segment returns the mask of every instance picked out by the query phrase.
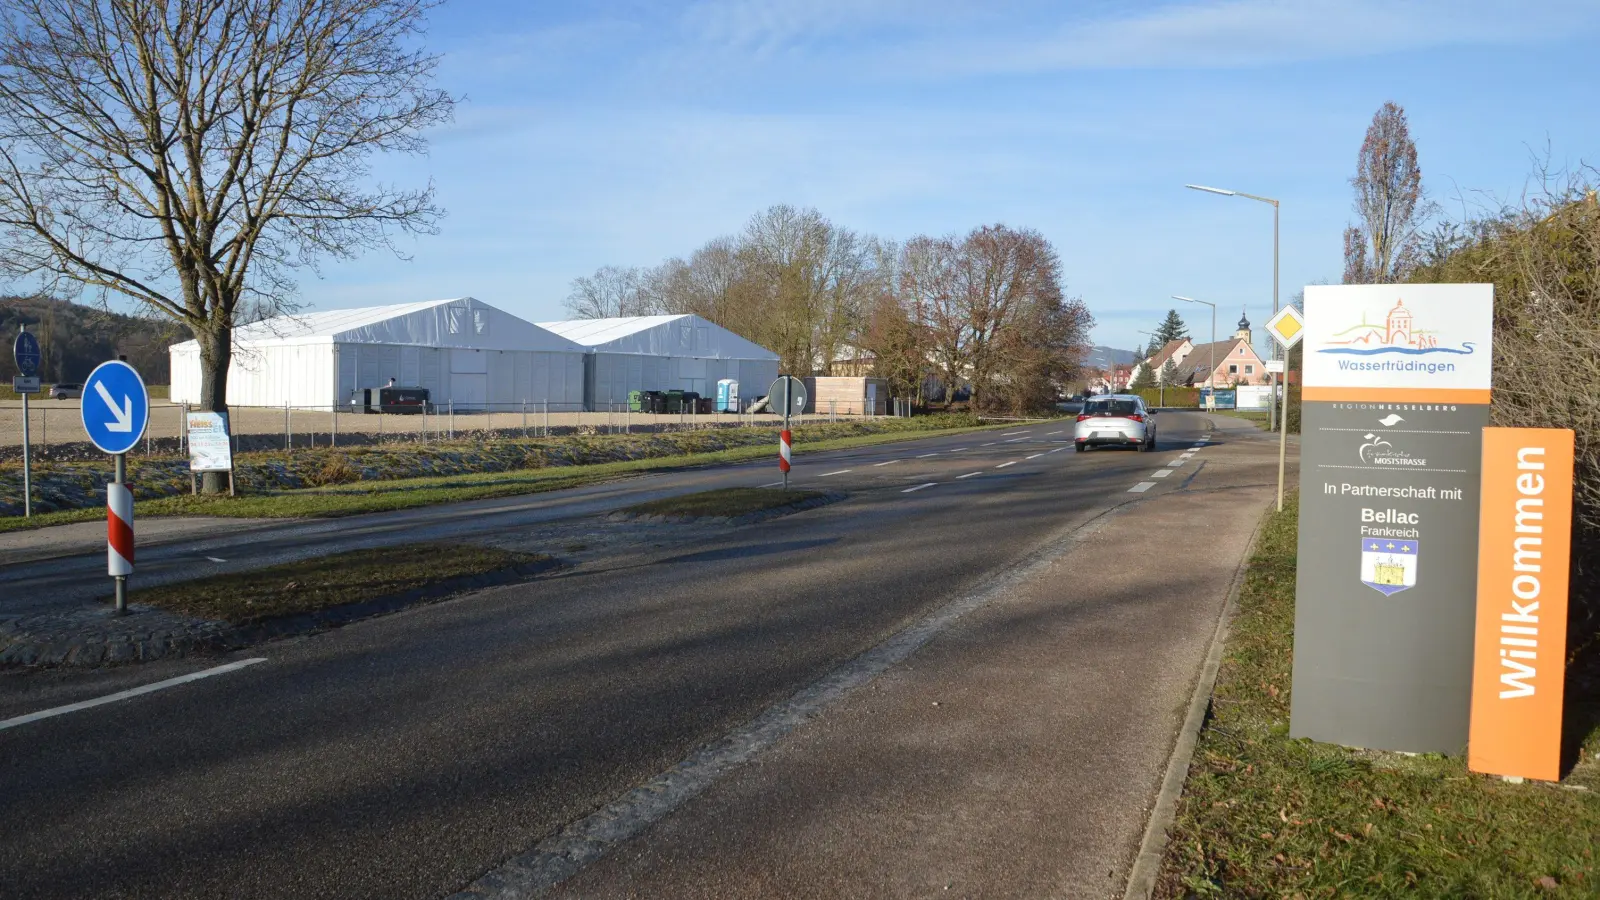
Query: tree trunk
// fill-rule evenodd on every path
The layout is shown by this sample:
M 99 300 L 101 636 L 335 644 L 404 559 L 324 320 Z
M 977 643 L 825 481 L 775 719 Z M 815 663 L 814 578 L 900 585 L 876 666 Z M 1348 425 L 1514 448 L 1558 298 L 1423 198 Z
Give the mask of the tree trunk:
M 227 413 L 228 409 L 226 404 L 228 371 L 231 359 L 231 327 L 223 323 L 211 324 L 210 331 L 197 331 L 196 336 L 200 350 L 201 384 L 200 408 L 204 411 Z M 201 490 L 207 494 L 218 494 L 227 491 L 227 472 L 206 472 L 202 474 Z M 233 424 L 230 420 L 229 429 L 231 435 Z

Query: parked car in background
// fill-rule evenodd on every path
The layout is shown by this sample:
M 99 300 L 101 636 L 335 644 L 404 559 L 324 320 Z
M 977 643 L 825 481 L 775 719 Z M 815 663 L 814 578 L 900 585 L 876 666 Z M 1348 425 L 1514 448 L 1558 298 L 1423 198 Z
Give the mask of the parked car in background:
M 82 399 L 82 383 L 56 383 L 51 386 L 49 394 L 50 399 L 61 400 Z
M 1087 395 L 1081 393 L 1072 395 L 1056 403 L 1057 409 L 1069 415 L 1075 415 L 1081 413 L 1084 405 L 1087 399 Z
M 1075 449 L 1081 453 L 1094 446 L 1114 446 L 1131 447 L 1143 451 L 1154 450 L 1157 437 L 1156 423 L 1152 420 L 1155 412 L 1147 408 L 1140 396 L 1121 394 L 1088 398 L 1078 416 L 1074 436 Z

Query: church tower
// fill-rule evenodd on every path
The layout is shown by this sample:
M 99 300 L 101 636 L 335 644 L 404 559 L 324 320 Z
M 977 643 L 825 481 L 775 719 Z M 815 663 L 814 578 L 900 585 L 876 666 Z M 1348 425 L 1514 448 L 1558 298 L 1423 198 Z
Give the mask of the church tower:
M 1241 318 L 1238 323 L 1238 329 L 1235 333 L 1233 338 L 1245 341 L 1247 343 L 1251 343 L 1251 325 L 1242 307 Z

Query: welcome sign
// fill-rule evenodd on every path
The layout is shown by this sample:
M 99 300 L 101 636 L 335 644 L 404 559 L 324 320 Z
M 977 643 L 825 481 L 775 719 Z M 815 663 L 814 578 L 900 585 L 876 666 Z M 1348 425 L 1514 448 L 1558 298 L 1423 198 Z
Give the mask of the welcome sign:
M 1493 285 L 1363 285 L 1306 287 L 1299 550 L 1291 735 L 1347 745 L 1400 751 L 1460 753 L 1467 746 L 1472 693 L 1482 439 L 1488 421 L 1492 367 Z

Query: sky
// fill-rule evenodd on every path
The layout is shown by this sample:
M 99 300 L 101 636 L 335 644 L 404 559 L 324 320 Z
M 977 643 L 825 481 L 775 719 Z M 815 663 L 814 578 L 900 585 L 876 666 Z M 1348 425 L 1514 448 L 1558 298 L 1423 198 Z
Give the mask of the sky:
M 324 309 L 470 295 L 534 321 L 560 318 L 571 281 L 603 265 L 648 266 L 739 230 L 754 213 L 778 203 L 814 207 L 839 226 L 898 240 L 998 223 L 1041 231 L 1060 253 L 1068 293 L 1082 297 L 1095 315 L 1094 342 L 1129 349 L 1143 345 L 1168 308 L 1179 307 L 1197 341 L 1210 338 L 1210 310 L 1168 299 L 1178 293 L 1217 303 L 1217 334 L 1229 335 L 1243 308 L 1260 333 L 1272 307 L 1272 209 L 1264 204 L 1183 189 L 1190 181 L 1275 197 L 1281 201 L 1281 298 L 1341 275 L 1341 232 L 1353 216 L 1349 181 L 1366 126 L 1383 101 L 1406 108 L 1428 192 L 1449 215 L 1518 197 L 1544 154 L 1558 167 L 1600 162 L 1600 116 L 1593 115 L 1593 86 L 1600 81 L 1598 0 L 1205 0 L 1168 3 L 1050 0 L 701 0 L 696 3 L 454 0 L 433 12 L 425 44 L 443 54 L 439 85 L 463 97 L 454 124 L 432 132 L 429 156 L 379 160 L 377 176 L 404 185 L 432 180 L 447 214 L 439 234 L 400 241 L 406 260 L 380 249 L 300 278 L 303 308 Z

